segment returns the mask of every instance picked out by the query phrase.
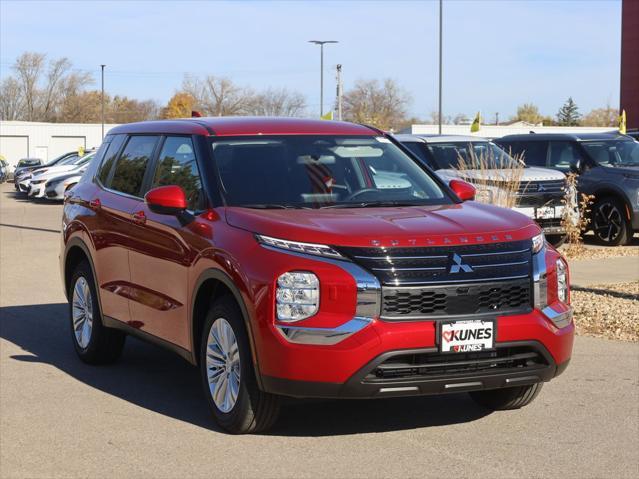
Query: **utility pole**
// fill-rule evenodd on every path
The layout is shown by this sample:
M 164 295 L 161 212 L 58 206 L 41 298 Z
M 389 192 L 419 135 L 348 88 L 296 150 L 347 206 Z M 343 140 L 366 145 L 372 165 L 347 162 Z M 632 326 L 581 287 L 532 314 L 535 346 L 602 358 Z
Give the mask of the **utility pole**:
M 439 94 L 438 121 L 438 131 L 441 136 L 442 133 L 442 74 L 443 76 L 442 67 L 442 26 L 443 0 L 439 0 Z
M 496 112 L 495 115 L 495 125 L 499 125 L 499 112 Z
M 311 40 L 308 42 L 313 44 L 320 45 L 320 101 L 320 116 L 323 116 L 323 88 L 324 56 L 323 52 L 324 50 L 324 45 L 327 44 L 338 43 L 338 41 L 331 40 L 325 41 L 327 40 Z
M 105 106 L 104 83 L 104 70 L 106 65 L 102 64 L 101 65 L 101 120 L 101 124 L 102 141 L 104 138 L 105 112 Z
M 342 119 L 342 95 L 343 93 L 341 71 L 342 73 L 342 65 L 338 64 L 336 68 L 337 72 L 336 74 L 337 86 L 337 118 L 340 122 Z

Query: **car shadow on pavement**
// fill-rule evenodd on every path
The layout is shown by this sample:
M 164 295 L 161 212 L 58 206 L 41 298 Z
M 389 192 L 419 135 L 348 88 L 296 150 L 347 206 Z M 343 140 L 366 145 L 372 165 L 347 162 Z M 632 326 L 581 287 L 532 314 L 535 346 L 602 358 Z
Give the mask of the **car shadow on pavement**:
M 198 370 L 173 353 L 130 337 L 128 338 L 122 358 L 116 364 L 105 366 L 89 366 L 80 361 L 73 350 L 67 318 L 68 308 L 66 303 L 14 306 L 0 308 L 0 337 L 22 348 L 25 354 L 11 355 L 12 360 L 49 364 L 87 385 L 152 411 L 205 428 L 220 431 L 211 418 L 201 389 Z M 453 394 L 442 396 L 372 400 L 307 400 L 285 399 L 279 421 L 265 434 L 280 436 L 328 436 L 413 429 L 469 422 L 487 415 L 488 411 L 478 406 L 465 394 Z

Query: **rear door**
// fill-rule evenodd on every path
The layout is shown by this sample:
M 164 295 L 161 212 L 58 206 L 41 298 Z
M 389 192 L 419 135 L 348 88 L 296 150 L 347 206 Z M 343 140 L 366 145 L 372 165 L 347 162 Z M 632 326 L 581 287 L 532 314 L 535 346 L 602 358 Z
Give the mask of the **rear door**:
M 152 157 L 158 140 L 158 136 L 135 136 L 117 135 L 112 141 L 97 174 L 97 182 L 100 187 L 96 191 L 95 197 L 90 200 L 91 206 L 96 212 L 94 224 L 89 227 L 96 252 L 96 267 L 101 297 L 102 311 L 104 315 L 127 323 L 131 322 L 129 299 L 132 294 L 129 259 L 129 251 L 132 246 L 136 228 L 132 214 L 139 203 L 143 180 L 147 165 Z
M 195 221 L 185 222 L 173 215 L 158 214 L 150 210 L 142 200 L 136 204 L 134 213 L 138 219 L 135 230 L 133 247 L 130 252 L 131 278 L 133 294 L 131 298 L 131 315 L 137 326 L 146 332 L 187 349 L 190 341 L 187 322 L 189 308 L 189 296 L 188 271 L 197 255 L 197 250 L 208 246 L 205 240 L 196 234 Z M 165 136 L 159 149 L 159 154 L 150 170 L 146 190 L 161 186 L 178 185 L 185 191 L 190 212 L 195 215 L 205 207 L 204 197 L 193 140 L 190 136 Z

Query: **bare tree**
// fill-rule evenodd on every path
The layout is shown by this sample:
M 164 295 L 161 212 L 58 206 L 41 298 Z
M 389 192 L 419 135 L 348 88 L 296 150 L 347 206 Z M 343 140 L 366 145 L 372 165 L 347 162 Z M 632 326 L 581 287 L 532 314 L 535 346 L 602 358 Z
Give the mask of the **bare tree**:
M 21 55 L 16 61 L 13 68 L 16 74 L 15 81 L 19 86 L 24 105 L 19 117 L 28 121 L 57 121 L 66 98 L 77 95 L 86 86 L 93 81 L 89 73 L 74 72 L 70 61 L 65 58 L 53 60 L 47 63 L 45 54 L 28 52 Z
M 281 116 L 294 117 L 303 115 L 306 108 L 306 102 L 304 96 L 298 92 L 291 92 L 285 88 L 275 89 L 269 88 L 254 97 L 252 105 L 250 109 L 250 114 L 261 116 Z
M 18 81 L 12 77 L 8 77 L 0 83 L 0 119 L 9 121 L 20 119 L 24 113 L 24 98 L 22 90 Z
M 615 127 L 618 126 L 619 110 L 608 105 L 605 107 L 591 110 L 588 114 L 583 117 L 582 124 L 584 126 L 611 127 Z
M 44 54 L 28 52 L 21 55 L 17 60 L 13 68 L 16 72 L 18 81 L 20 85 L 25 104 L 24 119 L 28 121 L 35 121 L 37 116 L 38 88 L 38 82 L 43 71 L 46 58 Z
M 196 78 L 190 77 L 185 78 L 182 88 L 183 91 L 191 95 L 195 100 L 196 109 L 210 116 L 230 116 L 246 114 L 249 112 L 254 101 L 255 94 L 249 89 L 236 86 L 229 78 L 208 76 L 202 80 Z
M 376 80 L 361 80 L 357 82 L 353 89 L 345 93 L 343 100 L 344 106 L 344 118 L 350 121 L 369 124 L 382 129 L 388 129 L 397 128 L 400 124 L 404 124 L 406 120 L 406 108 L 410 101 L 410 96 L 391 79 L 385 79 L 382 85 Z

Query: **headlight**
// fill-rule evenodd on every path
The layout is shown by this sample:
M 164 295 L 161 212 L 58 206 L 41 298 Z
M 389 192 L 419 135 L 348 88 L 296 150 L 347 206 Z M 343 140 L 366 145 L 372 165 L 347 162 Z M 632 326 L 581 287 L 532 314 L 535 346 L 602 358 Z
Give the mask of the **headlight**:
M 557 283 L 557 296 L 560 301 L 564 303 L 567 303 L 568 292 L 567 267 L 565 263 L 562 259 L 557 259 L 556 263 Z
M 481 189 L 476 191 L 475 201 L 488 204 L 492 203 L 493 199 L 493 192 L 489 190 L 485 189 Z
M 319 308 L 319 280 L 315 274 L 308 272 L 288 272 L 281 275 L 277 280 L 276 297 L 277 319 L 284 322 L 293 322 L 305 319 L 316 314 Z
M 277 248 L 288 250 L 296 252 L 329 257 L 336 258 L 344 258 L 341 254 L 329 246 L 320 244 L 306 243 L 285 240 L 266 236 L 257 234 L 256 236 L 257 240 L 263 244 Z
M 543 247 L 545 243 L 545 238 L 543 232 L 532 238 L 532 253 L 535 254 L 539 252 Z

